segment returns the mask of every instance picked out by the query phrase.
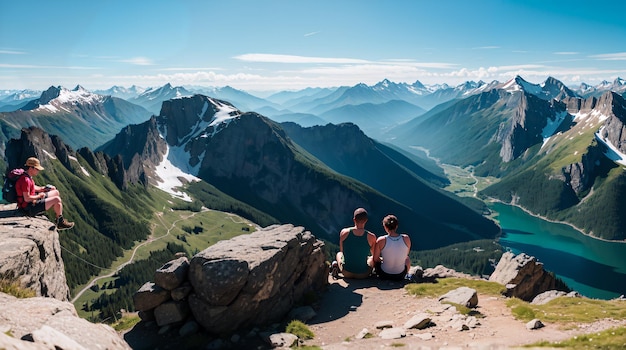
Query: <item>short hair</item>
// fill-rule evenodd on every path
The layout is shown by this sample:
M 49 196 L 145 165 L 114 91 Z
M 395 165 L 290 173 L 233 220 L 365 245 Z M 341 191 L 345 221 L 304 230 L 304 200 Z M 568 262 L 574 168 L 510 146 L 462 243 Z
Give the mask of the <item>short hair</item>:
M 363 208 L 358 208 L 354 211 L 354 215 L 353 217 L 355 221 L 360 221 L 358 222 L 367 221 L 368 219 L 368 215 L 367 211 Z

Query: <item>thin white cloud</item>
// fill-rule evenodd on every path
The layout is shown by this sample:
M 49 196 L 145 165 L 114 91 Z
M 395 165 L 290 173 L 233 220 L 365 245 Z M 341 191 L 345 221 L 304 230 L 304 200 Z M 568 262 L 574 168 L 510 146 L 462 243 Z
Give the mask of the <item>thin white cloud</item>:
M 395 65 L 399 65 L 416 67 L 421 68 L 446 69 L 452 69 L 456 68 L 459 64 L 440 62 L 420 62 L 409 59 L 390 59 L 380 62 L 375 62 L 382 65 L 388 65 L 391 63 Z
M 472 49 L 479 50 L 486 50 L 497 49 L 502 48 L 499 46 L 483 46 L 479 47 L 475 47 Z
M 577 52 L 571 52 L 566 51 L 562 52 L 555 52 L 552 54 L 559 55 L 577 55 L 581 53 Z
M 135 58 L 125 59 L 119 60 L 119 62 L 129 63 L 135 65 L 146 66 L 153 65 L 152 61 L 148 58 L 142 57 L 133 57 Z
M 313 32 L 312 32 L 304 34 L 305 37 L 312 36 L 320 33 L 320 31 L 315 31 Z
M 305 63 L 316 63 L 339 64 L 349 64 L 368 63 L 367 60 L 347 58 L 336 58 L 316 57 L 312 57 L 289 55 L 267 54 L 259 54 L 256 53 L 252 54 L 246 54 L 234 56 L 235 59 L 243 61 L 253 62 L 276 63 L 296 63 L 300 64 Z
M 0 50 L 0 54 L 17 55 L 25 54 L 25 52 L 12 50 Z
M 213 71 L 218 70 L 216 71 L 224 70 L 224 68 L 212 67 L 172 67 L 168 68 L 158 69 L 161 71 L 175 71 L 173 72 L 182 71 Z
M 620 53 L 600 54 L 596 55 L 592 55 L 589 57 L 601 60 L 626 60 L 626 52 L 621 52 Z

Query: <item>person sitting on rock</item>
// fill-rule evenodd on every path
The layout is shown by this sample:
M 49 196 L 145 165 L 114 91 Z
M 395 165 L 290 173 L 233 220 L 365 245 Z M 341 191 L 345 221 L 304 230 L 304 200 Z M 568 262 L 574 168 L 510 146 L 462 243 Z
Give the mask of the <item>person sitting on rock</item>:
M 40 171 L 44 169 L 36 157 L 28 158 L 24 166 L 25 173 L 17 181 L 15 187 L 17 195 L 17 201 L 18 207 L 27 215 L 34 216 L 53 208 L 56 215 L 56 226 L 58 230 L 70 229 L 74 226 L 74 222 L 69 222 L 63 218 L 63 206 L 59 191 L 53 185 L 41 186 L 35 185 L 33 177 L 37 175 Z
M 353 220 L 355 226 L 345 228 L 340 231 L 339 244 L 340 251 L 336 255 L 336 262 L 332 264 L 338 268 L 333 273 L 333 277 L 337 278 L 337 273 L 341 272 L 345 278 L 352 278 L 356 279 L 365 278 L 371 274 L 373 266 L 372 254 L 376 240 L 376 236 L 364 228 L 368 218 L 368 212 L 363 208 L 359 208 L 354 211 Z
M 373 258 L 376 274 L 379 277 L 384 279 L 401 280 L 406 278 L 411 279 L 408 275 L 411 265 L 410 259 L 408 255 L 411 245 L 410 237 L 406 234 L 399 234 L 396 232 L 398 227 L 398 218 L 394 215 L 388 215 L 384 217 L 382 224 L 388 235 L 382 236 L 377 238 L 373 254 Z

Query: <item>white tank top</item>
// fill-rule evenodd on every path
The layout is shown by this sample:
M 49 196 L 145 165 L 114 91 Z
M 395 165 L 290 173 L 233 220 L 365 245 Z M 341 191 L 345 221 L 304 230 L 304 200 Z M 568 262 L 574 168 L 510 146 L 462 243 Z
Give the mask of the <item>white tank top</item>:
M 392 237 L 386 234 L 385 245 L 381 251 L 381 255 L 383 259 L 381 267 L 384 272 L 390 274 L 398 274 L 404 271 L 406 266 L 405 262 L 408 255 L 409 249 L 405 243 L 402 234 L 396 237 Z

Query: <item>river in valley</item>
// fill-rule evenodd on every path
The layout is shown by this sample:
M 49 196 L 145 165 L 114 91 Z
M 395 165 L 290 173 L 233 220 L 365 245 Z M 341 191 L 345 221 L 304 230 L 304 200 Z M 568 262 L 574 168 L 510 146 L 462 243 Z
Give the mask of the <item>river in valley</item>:
M 626 294 L 626 243 L 609 242 L 588 237 L 568 225 L 550 222 L 531 215 L 517 207 L 499 203 L 490 203 L 489 207 L 498 214 L 497 218 L 504 232 L 499 243 L 516 254 L 522 252 L 535 257 L 544 264 L 545 269 L 553 272 L 566 283 L 569 287 L 585 296 L 600 299 L 611 299 Z

